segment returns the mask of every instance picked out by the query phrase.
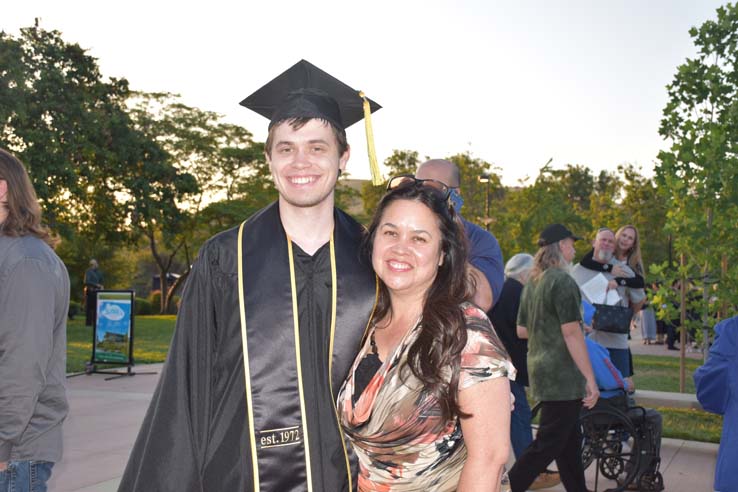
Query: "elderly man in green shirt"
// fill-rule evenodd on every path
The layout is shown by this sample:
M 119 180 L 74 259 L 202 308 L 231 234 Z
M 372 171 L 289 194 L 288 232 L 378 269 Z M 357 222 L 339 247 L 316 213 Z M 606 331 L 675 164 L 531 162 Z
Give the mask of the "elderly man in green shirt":
M 535 256 L 530 278 L 522 293 L 517 326 L 518 337 L 529 339 L 527 359 L 531 397 L 541 402 L 540 425 L 535 439 L 517 460 L 509 473 L 512 492 L 524 492 L 551 461 L 555 460 L 565 489 L 569 492 L 587 492 L 581 458 L 581 433 L 577 422 L 582 405 L 590 409 L 596 404 L 599 393 L 587 352 L 582 329 L 580 305 L 581 299 L 578 285 L 568 273 L 575 251 L 573 242 L 579 238 L 561 224 L 551 224 L 542 231 L 538 243 L 540 248 Z

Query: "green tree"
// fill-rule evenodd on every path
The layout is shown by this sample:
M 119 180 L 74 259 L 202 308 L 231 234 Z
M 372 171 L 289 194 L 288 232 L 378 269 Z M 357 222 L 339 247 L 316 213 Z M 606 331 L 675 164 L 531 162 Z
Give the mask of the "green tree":
M 58 31 L 48 31 L 36 26 L 22 29 L 18 39 L 0 32 L 0 144 L 16 153 L 26 164 L 44 210 L 45 217 L 52 229 L 67 240 L 64 260 L 81 270 L 71 272 L 73 278 L 80 278 L 88 258 L 95 256 L 102 260 L 112 257 L 115 249 L 131 240 L 131 225 L 137 226 L 143 221 L 179 224 L 176 203 L 197 188 L 192 176 L 173 167 L 168 154 L 159 143 L 138 129 L 130 117 L 126 103 L 131 94 L 126 79 L 103 80 L 96 61 L 76 44 L 66 43 Z
M 445 158 L 457 165 L 461 177 L 460 190 L 465 202 L 461 211 L 465 219 L 484 227 L 490 226 L 490 231 L 497 218 L 497 206 L 503 195 L 500 175 L 495 170 L 491 164 L 479 158 L 473 157 L 468 151 Z M 481 182 L 480 177 L 486 176 L 489 182 Z M 489 199 L 489 217 L 487 213 L 487 203 Z
M 659 132 L 670 144 L 669 150 L 660 152 L 656 173 L 658 188 L 666 203 L 666 232 L 673 236 L 675 251 L 686 258 L 686 268 L 681 271 L 673 271 L 672 277 L 683 275 L 691 278 L 695 286 L 703 292 L 700 310 L 704 315 L 697 325 L 711 325 L 715 322 L 717 306 L 727 304 L 734 313 L 736 304 L 736 251 L 734 245 L 735 218 L 738 214 L 738 89 L 738 7 L 730 3 L 717 9 L 717 19 L 707 21 L 698 28 L 689 30 L 698 54 L 678 67 L 673 80 L 667 87 L 669 100 L 664 110 Z M 721 282 L 714 288 L 711 283 L 719 278 Z
M 134 231 L 146 238 L 158 269 L 161 281 L 160 312 L 166 313 L 177 290 L 185 281 L 189 273 L 193 257 L 203 239 L 196 234 L 200 214 L 206 202 L 219 194 L 225 193 L 227 200 L 238 185 L 245 162 L 253 159 L 253 143 L 250 133 L 233 125 L 222 124 L 218 114 L 185 105 L 180 101 L 179 96 L 168 93 L 136 93 L 129 103 L 130 112 L 138 130 L 160 146 L 166 153 L 166 163 L 182 175 L 191 178 L 187 188 L 188 194 L 170 202 L 170 206 L 164 210 L 166 216 L 152 214 L 148 208 L 138 215 L 139 220 L 133 223 Z M 175 266 L 183 268 L 178 279 L 170 287 L 167 277 Z
M 115 206 L 117 194 L 123 191 L 114 177 L 126 172 L 137 156 L 130 143 L 137 138 L 131 131 L 123 104 L 129 93 L 127 81 L 123 79 L 102 80 L 96 61 L 76 44 L 65 43 L 58 31 L 47 31 L 37 26 L 22 29 L 19 39 L 0 31 L 0 144 L 17 154 L 29 168 L 29 173 L 44 210 L 44 216 L 54 231 L 66 237 L 78 230 L 88 235 L 91 240 L 121 240 L 127 211 Z
M 645 177 L 632 165 L 622 165 L 618 167 L 618 172 L 623 178 L 622 192 L 623 198 L 620 204 L 621 216 L 618 224 L 623 225 L 627 223 L 637 227 L 640 235 L 642 255 L 646 271 L 646 279 L 649 283 L 648 265 L 662 263 L 668 260 L 669 250 L 669 238 L 664 229 L 666 220 L 667 205 L 663 195 L 659 192 L 653 180 Z
M 583 235 L 590 229 L 588 218 L 580 211 L 586 199 L 571 199 L 571 196 L 582 197 L 586 196 L 586 190 L 577 188 L 574 183 L 590 183 L 586 176 L 592 177 L 588 172 L 581 172 L 584 168 L 568 167 L 571 172 L 553 169 L 548 163 L 541 168 L 534 182 L 529 185 L 527 179 L 520 182 L 520 186 L 506 189 L 500 208 L 500 218 L 496 221 L 493 231 L 501 245 L 504 257 L 508 257 L 520 252 L 534 253 L 537 249 L 536 243 L 540 233 L 546 225 L 557 222 L 565 224 L 578 234 Z M 578 244 L 578 251 L 582 252 L 587 246 Z
M 417 151 L 405 150 L 393 150 L 393 152 L 383 163 L 388 170 L 388 177 L 405 174 L 409 174 L 414 175 L 418 165 L 420 163 Z M 365 215 L 370 218 L 372 217 L 382 196 L 386 192 L 385 185 L 375 186 L 370 181 L 366 181 L 362 187 L 361 192 L 361 197 L 363 201 Z

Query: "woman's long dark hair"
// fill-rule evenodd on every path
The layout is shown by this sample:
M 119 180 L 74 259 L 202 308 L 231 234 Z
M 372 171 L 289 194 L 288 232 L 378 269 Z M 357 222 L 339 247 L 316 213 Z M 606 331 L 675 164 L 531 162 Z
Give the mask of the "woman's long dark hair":
M 468 415 L 461 411 L 457 397 L 460 371 L 461 353 L 467 342 L 465 316 L 459 304 L 471 298 L 471 288 L 466 270 L 467 244 L 461 220 L 448 205 L 447 201 L 437 190 L 415 184 L 410 184 L 390 190 L 380 201 L 361 247 L 366 258 L 371 258 L 375 236 L 384 212 L 389 205 L 399 200 L 415 201 L 424 205 L 438 218 L 441 235 L 441 247 L 444 257 L 433 283 L 425 295 L 420 333 L 409 350 L 407 360 L 412 373 L 423 383 L 425 387 L 440 403 L 443 418 L 447 420 L 456 415 L 464 417 Z M 378 301 L 374 316 L 377 320 L 392 316 L 389 294 L 385 285 L 380 281 Z M 447 376 L 449 367 L 451 371 L 450 381 Z

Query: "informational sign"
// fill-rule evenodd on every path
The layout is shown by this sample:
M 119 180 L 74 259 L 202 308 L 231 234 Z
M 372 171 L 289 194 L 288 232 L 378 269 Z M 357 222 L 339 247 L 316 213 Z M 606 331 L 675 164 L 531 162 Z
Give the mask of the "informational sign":
M 134 291 L 124 291 L 99 290 L 97 294 L 96 307 L 96 320 L 93 338 L 93 346 L 92 363 L 132 364 L 133 332 L 133 313 Z

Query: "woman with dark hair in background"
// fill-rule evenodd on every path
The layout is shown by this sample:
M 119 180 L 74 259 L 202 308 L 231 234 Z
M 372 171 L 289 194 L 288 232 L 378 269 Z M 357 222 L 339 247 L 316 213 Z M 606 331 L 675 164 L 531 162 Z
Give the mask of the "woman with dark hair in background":
M 505 351 L 483 311 L 469 302 L 470 294 L 467 272 L 465 238 L 457 216 L 448 203 L 448 189 L 443 183 L 404 176 L 392 179 L 371 223 L 365 243 L 365 251 L 381 281 L 378 302 L 365 342 L 339 394 L 338 407 L 344 429 L 358 457 L 360 466 L 358 485 L 359 491 L 380 490 L 391 492 L 412 490 L 455 491 L 498 491 L 507 486 L 504 468 L 509 452 L 510 391 L 507 378 L 515 373 Z

